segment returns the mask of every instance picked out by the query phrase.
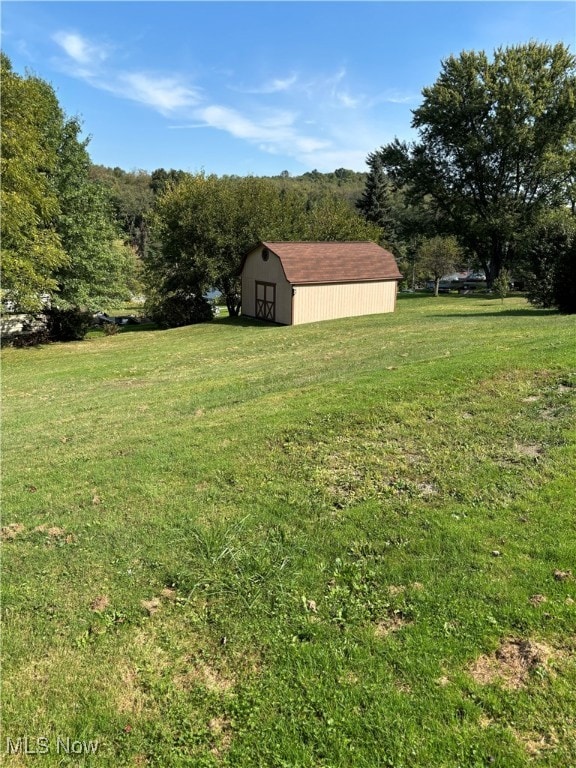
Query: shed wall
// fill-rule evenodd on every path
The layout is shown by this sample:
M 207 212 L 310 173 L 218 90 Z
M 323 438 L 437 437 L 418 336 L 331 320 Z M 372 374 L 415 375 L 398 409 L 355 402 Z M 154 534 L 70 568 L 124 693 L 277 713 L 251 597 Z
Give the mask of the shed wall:
M 312 285 L 300 285 L 296 287 L 293 302 L 293 324 L 298 324 L 347 317 L 391 312 L 395 311 L 397 284 L 395 280 L 388 281 L 347 283 Z
M 262 248 L 260 247 L 251 252 L 246 259 L 242 273 L 242 315 L 250 317 L 256 317 L 256 309 L 255 302 L 257 281 L 276 285 L 276 297 L 275 318 L 276 322 L 288 325 L 292 323 L 292 288 L 286 279 L 279 259 L 274 253 L 270 253 L 268 261 L 264 262 L 262 258 Z

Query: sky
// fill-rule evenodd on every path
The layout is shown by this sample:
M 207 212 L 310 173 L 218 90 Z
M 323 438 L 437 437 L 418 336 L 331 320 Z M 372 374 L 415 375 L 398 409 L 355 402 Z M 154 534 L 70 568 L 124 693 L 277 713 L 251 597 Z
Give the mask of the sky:
M 279 2 L 253 1 L 99 2 L 31 2 L 3 0 L 2 7 L 2 47 L 17 74 L 31 73 L 51 83 L 66 115 L 80 117 L 92 162 L 129 171 L 176 168 L 194 173 L 270 176 L 286 171 L 295 176 L 316 169 L 325 173 L 341 168 L 365 172 L 367 155 L 397 137 L 408 142 L 418 137 L 411 127 L 412 112 L 422 102 L 422 89 L 433 84 L 440 74 L 442 61 L 465 50 L 483 50 L 491 56 L 496 49 L 534 41 L 552 44 L 563 41 L 576 54 L 576 3 L 553 0 L 543 2 L 454 0 L 354 1 Z

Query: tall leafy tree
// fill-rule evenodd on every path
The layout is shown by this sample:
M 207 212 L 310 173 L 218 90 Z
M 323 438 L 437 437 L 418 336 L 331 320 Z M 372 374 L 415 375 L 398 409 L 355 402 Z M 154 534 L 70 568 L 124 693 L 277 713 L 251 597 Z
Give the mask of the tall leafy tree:
M 87 142 L 79 139 L 80 125 L 77 119 L 66 118 L 50 85 L 39 78 L 14 74 L 8 58 L 2 56 L 2 75 L 2 284 L 4 297 L 21 310 L 38 310 L 43 304 L 43 296 L 48 293 L 54 305 L 67 308 L 97 309 L 126 296 L 134 277 L 134 258 L 123 246 L 113 222 L 112 212 L 105 191 L 89 179 L 90 159 L 86 148 Z
M 23 310 L 35 310 L 41 307 L 41 294 L 51 293 L 58 286 L 53 272 L 69 261 L 54 224 L 60 212 L 60 204 L 54 178 L 59 160 L 58 154 L 63 120 L 63 115 L 52 88 L 42 80 L 34 77 L 21 77 L 12 71 L 11 62 L 1 53 L 2 104 L 1 117 L 1 160 L 2 182 L 1 188 L 2 288 L 4 296 Z
M 383 168 L 393 180 L 406 186 L 413 200 L 428 198 L 438 211 L 446 233 L 457 235 L 462 244 L 475 253 L 491 283 L 503 267 L 514 267 L 519 257 L 520 235 L 544 209 L 568 203 L 576 165 L 576 59 L 564 45 L 530 44 L 496 50 L 492 61 L 484 53 L 466 52 L 442 62 L 441 73 L 435 84 L 423 91 L 423 104 L 414 111 L 413 126 L 419 130 L 419 142 L 409 144 L 396 140 L 378 151 Z
M 136 266 L 134 254 L 122 242 L 119 231 L 115 225 L 111 201 L 104 188 L 90 179 L 90 160 L 87 150 L 88 141 L 79 139 L 81 127 L 78 119 L 68 119 L 62 129 L 58 164 L 54 174 L 54 180 L 60 205 L 60 213 L 56 218 L 55 227 L 68 257 L 67 263 L 55 269 L 54 276 L 57 282 L 58 292 L 53 301 L 63 307 L 78 307 L 91 310 L 104 309 L 118 302 L 129 298 L 134 283 Z

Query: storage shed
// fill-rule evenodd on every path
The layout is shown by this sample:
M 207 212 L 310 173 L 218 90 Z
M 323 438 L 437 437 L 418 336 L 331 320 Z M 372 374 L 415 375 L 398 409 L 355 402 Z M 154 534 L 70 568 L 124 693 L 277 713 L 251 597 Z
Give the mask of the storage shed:
M 245 255 L 241 269 L 242 297 L 242 315 L 289 325 L 293 325 L 337 318 L 391 312 L 395 310 L 398 279 L 402 278 L 392 253 L 371 242 L 261 242 Z

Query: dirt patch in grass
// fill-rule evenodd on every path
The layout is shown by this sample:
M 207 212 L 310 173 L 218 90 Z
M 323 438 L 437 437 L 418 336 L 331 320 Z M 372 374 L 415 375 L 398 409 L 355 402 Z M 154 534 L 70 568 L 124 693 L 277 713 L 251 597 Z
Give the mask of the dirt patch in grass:
M 529 458 L 537 459 L 541 457 L 543 453 L 543 446 L 539 444 L 531 444 L 515 443 L 514 448 L 515 452 L 520 454 Z
M 161 603 L 160 598 L 154 597 L 149 600 L 141 600 L 140 604 L 147 612 L 149 616 L 153 615 L 160 609 Z
M 480 656 L 468 670 L 476 682 L 483 685 L 499 682 L 507 689 L 514 690 L 523 687 L 527 682 L 530 675 L 538 668 L 544 669 L 555 655 L 555 650 L 543 643 L 520 639 L 505 639 L 493 654 Z
M 13 523 L 3 526 L 0 530 L 0 539 L 3 541 L 10 541 L 15 539 L 21 534 L 25 531 L 25 525 L 18 523 Z
M 544 420 L 551 421 L 559 417 L 559 411 L 549 408 L 539 411 L 539 417 Z
M 230 749 L 232 739 L 231 726 L 230 721 L 223 717 L 215 717 L 210 720 L 209 727 L 215 743 L 210 752 L 217 757 L 221 757 L 226 752 Z
M 377 637 L 382 638 L 386 637 L 391 634 L 400 630 L 411 623 L 411 622 L 400 613 L 396 613 L 396 612 L 382 620 L 377 622 L 375 628 L 375 633 Z
M 66 530 L 57 526 L 48 526 L 46 523 L 33 528 L 32 533 L 38 533 L 46 535 L 49 540 L 60 540 L 65 539 L 68 544 L 74 541 L 74 536 L 66 532 Z M 11 541 L 26 533 L 26 527 L 20 523 L 13 523 L 3 526 L 0 530 L 0 539 L 3 541 Z
M 188 659 L 188 669 L 184 672 L 174 677 L 173 681 L 176 687 L 183 690 L 189 690 L 197 686 L 201 686 L 214 693 L 225 694 L 229 694 L 235 685 L 235 680 L 230 673 L 224 673 L 204 661 L 192 657 Z
M 140 687 L 136 670 L 128 666 L 120 670 L 119 679 L 122 683 L 117 688 L 118 693 L 117 704 L 118 711 L 123 714 L 139 715 L 149 710 L 150 706 L 149 698 Z
M 545 595 L 541 594 L 534 594 L 529 598 L 529 602 L 533 605 L 536 606 L 541 604 L 547 602 L 548 598 Z
M 559 742 L 558 736 L 553 728 L 549 733 L 535 733 L 523 734 L 513 731 L 515 737 L 532 758 L 538 758 L 543 752 L 556 748 Z
M 107 595 L 100 595 L 93 599 L 90 605 L 90 610 L 94 612 L 101 613 L 110 605 L 110 601 Z
M 62 542 L 63 541 L 68 544 L 72 543 L 76 540 L 75 536 L 59 526 L 50 526 L 46 524 L 42 524 L 33 528 L 33 533 L 44 534 L 47 538 L 47 542 L 50 543 Z
M 556 569 L 553 574 L 555 581 L 565 581 L 569 580 L 573 578 L 573 574 L 571 570 L 563 571 L 559 569 Z

